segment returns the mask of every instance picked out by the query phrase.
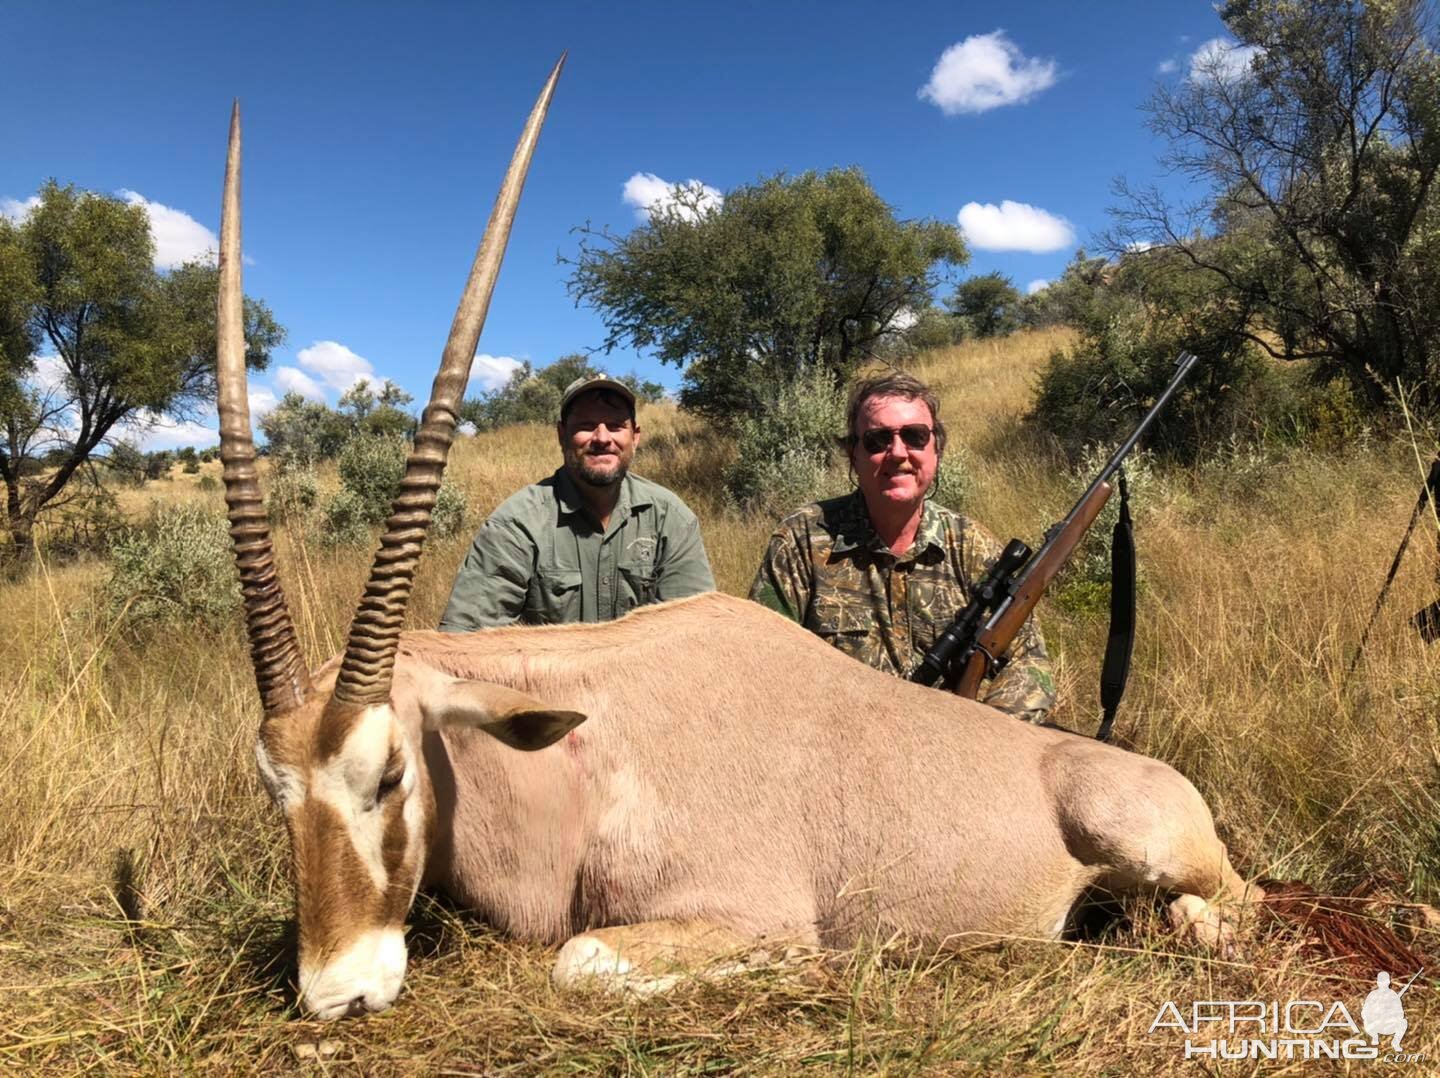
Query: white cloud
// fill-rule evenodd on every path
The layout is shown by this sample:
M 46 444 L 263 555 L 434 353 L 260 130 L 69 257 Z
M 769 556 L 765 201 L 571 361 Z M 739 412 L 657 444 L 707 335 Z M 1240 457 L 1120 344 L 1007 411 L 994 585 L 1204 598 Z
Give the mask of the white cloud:
M 1002 106 L 1023 103 L 1054 84 L 1059 73 L 1055 60 L 1027 59 L 1001 29 L 988 34 L 971 36 L 949 47 L 941 54 L 926 85 L 918 91 L 918 96 L 935 104 L 947 115 L 982 112 Z
M 1143 240 L 1135 240 L 1125 244 L 1125 251 L 1132 253 L 1142 253 L 1156 246 L 1153 241 Z
M 472 366 L 470 380 L 472 384 L 477 383 L 482 390 L 491 391 L 501 388 L 506 384 L 512 372 L 522 366 L 522 361 L 508 356 L 494 356 L 477 352 Z
M 297 360 L 302 367 L 319 378 L 325 385 L 342 392 L 361 380 L 374 381 L 374 367 L 370 362 L 339 342 L 326 340 L 317 342 L 297 352 Z
M 1156 71 L 1158 75 L 1169 75 L 1175 73 L 1179 67 L 1178 61 L 1172 58 L 1161 61 L 1157 66 Z
M 142 411 L 122 425 L 123 437 L 144 451 L 152 451 L 192 446 L 198 449 L 219 444 L 218 430 L 211 426 L 192 421 L 179 422 L 148 411 Z
M 1033 295 L 1049 287 L 1051 282 L 1046 279 L 1035 279 L 1028 283 L 1025 290 L 1027 295 Z
M 26 200 L 22 201 L 11 198 L 0 199 L 0 215 L 18 223 L 28 216 L 40 203 L 40 196 L 32 196 Z
M 985 250 L 1013 250 L 1040 253 L 1059 250 L 1075 242 L 1075 231 L 1067 220 L 1030 205 L 1004 199 L 999 206 L 969 202 L 958 212 L 958 220 L 968 242 L 975 247 Z
M 122 189 L 117 194 L 130 205 L 142 205 L 148 214 L 155 251 L 155 264 L 158 269 L 170 269 L 185 262 L 207 257 L 212 261 L 219 245 L 215 234 L 184 212 L 150 200 L 132 190 Z
M 1212 81 L 1226 83 L 1234 82 L 1248 75 L 1252 60 L 1263 52 L 1259 46 L 1243 45 L 1227 38 L 1217 37 L 1203 42 L 1191 56 L 1189 77 L 1192 82 Z
M 248 387 L 248 403 L 252 422 L 275 408 L 279 402 L 274 391 L 266 386 L 251 382 Z
M 283 393 L 295 392 L 312 401 L 324 401 L 326 396 L 324 387 L 302 371 L 295 367 L 284 366 L 277 368 L 273 380 Z
M 53 354 L 36 354 L 31 356 L 34 367 L 26 380 L 31 387 L 43 394 L 63 389 L 65 376 L 67 372 L 59 355 Z
M 673 209 L 685 220 L 696 220 L 701 212 L 718 210 L 723 203 L 723 195 L 718 189 L 693 178 L 679 185 L 663 179 L 652 173 L 636 172 L 625 182 L 622 193 L 623 202 L 636 208 L 636 217 L 643 222 L 648 221 L 653 214 Z M 675 196 L 677 185 L 694 195 L 694 205 L 678 203 Z

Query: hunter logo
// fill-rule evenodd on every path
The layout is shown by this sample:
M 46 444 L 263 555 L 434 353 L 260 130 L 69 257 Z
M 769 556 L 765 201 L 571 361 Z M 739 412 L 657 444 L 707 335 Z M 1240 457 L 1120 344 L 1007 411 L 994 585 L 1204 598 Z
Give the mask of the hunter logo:
M 1408 1029 L 1402 998 L 1421 971 L 1417 971 L 1398 992 L 1391 988 L 1388 972 L 1377 973 L 1376 986 L 1363 1001 L 1358 1025 L 1344 1001 L 1293 1000 L 1286 1002 L 1251 1000 L 1196 1000 L 1184 1008 L 1172 1000 L 1163 1003 L 1148 1030 L 1151 1035 L 1169 1028 L 1185 1034 L 1183 1057 L 1218 1060 L 1323 1059 L 1374 1060 L 1385 1063 L 1412 1063 L 1425 1061 L 1424 1052 L 1402 1051 L 1402 1041 Z
M 628 550 L 632 558 L 637 562 L 647 564 L 653 563 L 657 545 L 657 538 L 648 536 L 642 536 L 632 541 L 628 546 Z

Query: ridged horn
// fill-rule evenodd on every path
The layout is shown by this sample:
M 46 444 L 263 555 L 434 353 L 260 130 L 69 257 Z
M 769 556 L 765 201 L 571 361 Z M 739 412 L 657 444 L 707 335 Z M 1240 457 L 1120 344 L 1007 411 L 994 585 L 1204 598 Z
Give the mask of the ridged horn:
M 238 99 L 232 109 L 222 207 L 217 306 L 217 374 L 221 456 L 230 530 L 241 585 L 251 656 L 266 719 L 279 716 L 299 706 L 310 692 L 310 681 L 274 565 L 272 542 L 258 480 L 249 411 L 245 357 L 241 263 L 240 172 L 241 134 Z
M 431 394 L 406 464 L 405 474 L 350 631 L 334 694 L 335 701 L 360 706 L 388 701 L 396 653 L 413 582 L 457 423 L 458 412 L 533 152 L 566 57 L 563 53 L 544 85 L 522 133 L 498 195 L 455 316 Z

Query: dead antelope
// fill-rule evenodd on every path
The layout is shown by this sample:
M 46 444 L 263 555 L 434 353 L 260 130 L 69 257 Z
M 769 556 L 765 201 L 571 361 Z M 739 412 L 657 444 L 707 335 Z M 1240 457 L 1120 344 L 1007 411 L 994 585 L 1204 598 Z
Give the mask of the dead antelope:
M 863 666 L 759 606 L 716 593 L 640 610 L 613 624 L 490 630 L 461 636 L 400 631 L 457 413 L 529 161 L 561 67 L 556 65 L 525 127 L 470 274 L 396 502 L 342 656 L 312 674 L 306 670 L 277 577 L 256 473 L 245 386 L 241 316 L 238 108 L 232 119 L 224 196 L 218 313 L 222 462 L 251 650 L 264 712 L 255 754 L 265 786 L 283 814 L 292 847 L 299 933 L 300 1005 L 321 1019 L 385 1009 L 398 995 L 406 964 L 405 919 L 420 885 L 440 887 L 514 937 L 564 945 L 554 973 L 560 983 L 591 974 L 621 979 L 644 948 L 718 954 L 758 939 L 847 948 L 865 932 L 896 932 L 940 947 L 1003 933 L 1058 935 L 1084 888 L 1169 891 L 1176 920 L 1213 942 L 1225 931 L 1218 905 L 1247 895 L 1196 789 L 1171 767 L 1103 744 L 1014 721 L 976 703 L 896 680 Z

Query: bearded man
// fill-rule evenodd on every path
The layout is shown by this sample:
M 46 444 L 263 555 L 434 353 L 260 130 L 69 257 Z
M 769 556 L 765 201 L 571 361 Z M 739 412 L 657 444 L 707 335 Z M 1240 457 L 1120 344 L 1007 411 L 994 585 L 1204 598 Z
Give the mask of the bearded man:
M 846 435 L 841 439 L 858 486 L 854 493 L 808 505 L 781 521 L 770 540 L 749 597 L 799 623 L 841 651 L 882 671 L 906 678 L 959 610 L 968 604 L 972 590 L 1001 551 L 1000 542 L 974 522 L 927 499 L 947 442 L 937 398 L 928 386 L 908 374 L 893 372 L 862 381 L 851 394 Z M 1042 722 L 1055 700 L 1054 674 L 1039 630 L 1032 617 L 1017 636 L 1008 663 L 980 693 L 981 701 L 1027 721 Z
M 556 430 L 564 462 L 550 477 L 520 490 L 499 506 L 480 529 L 456 579 L 440 625 L 442 631 L 462 632 L 514 623 L 541 624 L 607 621 L 638 606 L 712 590 L 714 583 L 696 517 L 674 492 L 628 472 L 641 438 L 634 394 L 624 383 L 600 376 L 577 379 L 562 394 Z

